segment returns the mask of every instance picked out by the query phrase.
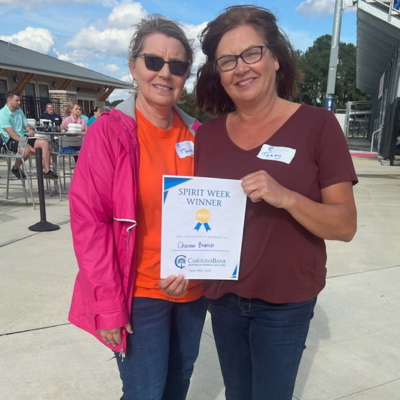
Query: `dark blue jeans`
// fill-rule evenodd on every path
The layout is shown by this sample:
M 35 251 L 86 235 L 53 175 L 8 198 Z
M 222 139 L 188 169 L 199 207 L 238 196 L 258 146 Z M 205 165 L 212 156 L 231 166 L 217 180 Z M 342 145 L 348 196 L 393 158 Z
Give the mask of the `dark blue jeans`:
M 131 317 L 131 322 L 134 334 L 128 336 L 126 357 L 123 361 L 117 356 L 117 360 L 123 387 L 123 395 L 121 400 L 184 400 L 187 394 L 193 369 L 194 363 L 198 355 L 201 335 L 208 303 L 204 297 L 190 303 L 176 303 L 163 300 L 137 297 L 133 299 L 133 311 Z
M 257 299 L 245 299 L 233 294 L 227 294 L 218 299 L 210 301 L 213 330 L 226 391 L 226 400 L 291 400 L 299 366 L 315 304 L 316 298 L 305 302 L 285 304 L 273 304 Z

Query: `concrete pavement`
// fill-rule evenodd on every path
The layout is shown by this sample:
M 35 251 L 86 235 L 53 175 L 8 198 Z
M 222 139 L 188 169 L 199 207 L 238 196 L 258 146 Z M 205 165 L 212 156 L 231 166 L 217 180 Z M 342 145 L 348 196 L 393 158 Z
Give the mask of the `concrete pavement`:
M 381 166 L 375 158 L 353 158 L 361 182 L 354 188 L 359 217 L 357 235 L 351 243 L 327 242 L 328 254 L 328 285 L 319 297 L 297 380 L 294 400 L 398 400 L 400 389 L 400 292 L 398 288 L 400 280 L 400 167 Z M 30 399 L 38 400 L 73 399 L 85 400 L 118 399 L 121 392 L 117 368 L 110 352 L 88 334 L 69 324 L 67 320 L 68 309 L 77 267 L 73 252 L 69 221 L 67 195 L 61 203 L 58 197 L 46 198 L 47 221 L 60 225 L 61 230 L 38 234 L 27 229 L 40 220 L 39 206 L 35 212 L 31 205 L 25 205 L 21 191 L 13 191 L 9 201 L 5 199 L 5 188 L 0 189 L 0 398 L 9 400 Z M 203 333 L 199 359 L 196 363 L 188 400 L 221 400 L 225 398 L 209 317 L 208 316 Z M 5 163 L 0 162 L 0 182 L 4 182 Z

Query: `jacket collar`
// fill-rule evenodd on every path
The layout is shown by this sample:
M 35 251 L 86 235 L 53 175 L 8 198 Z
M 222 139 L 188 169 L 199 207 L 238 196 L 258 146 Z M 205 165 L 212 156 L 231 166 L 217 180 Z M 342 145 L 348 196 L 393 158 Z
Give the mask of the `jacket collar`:
M 135 105 L 136 103 L 137 92 L 134 92 L 132 96 L 131 96 L 126 100 L 117 105 L 115 109 L 119 110 L 136 121 Z M 190 116 L 183 111 L 175 105 L 173 107 L 184 123 L 186 125 L 193 136 L 195 135 L 194 125 L 197 123 L 196 119 Z

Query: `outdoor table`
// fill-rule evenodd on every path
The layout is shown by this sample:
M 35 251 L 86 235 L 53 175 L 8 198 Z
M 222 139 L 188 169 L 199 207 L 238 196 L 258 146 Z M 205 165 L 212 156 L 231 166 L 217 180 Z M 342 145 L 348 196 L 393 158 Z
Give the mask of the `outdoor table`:
M 57 189 L 64 194 L 68 193 L 68 189 L 62 189 L 62 185 L 61 185 L 59 172 L 57 166 L 57 152 L 59 149 L 57 142 L 58 137 L 63 136 L 81 137 L 85 135 L 85 133 L 74 133 L 66 131 L 56 132 L 52 131 L 50 132 L 46 132 L 41 129 L 38 130 L 40 131 L 36 131 L 34 138 L 43 139 L 45 134 L 50 140 L 50 146 L 52 166 L 55 173 L 59 175 L 58 184 L 58 188 L 55 187 L 54 189 L 49 191 L 51 197 L 57 193 Z M 38 128 L 43 128 L 42 126 Z

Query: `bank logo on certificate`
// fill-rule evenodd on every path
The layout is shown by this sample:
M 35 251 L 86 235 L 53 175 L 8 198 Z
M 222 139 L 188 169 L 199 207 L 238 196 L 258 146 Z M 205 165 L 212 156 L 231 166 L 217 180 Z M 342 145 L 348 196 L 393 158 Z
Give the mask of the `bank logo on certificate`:
M 237 280 L 239 276 L 240 259 L 246 201 L 246 196 L 241 186 L 241 181 L 237 180 L 179 176 L 163 176 L 162 202 L 161 279 L 171 275 L 184 274 L 186 279 L 216 279 Z

